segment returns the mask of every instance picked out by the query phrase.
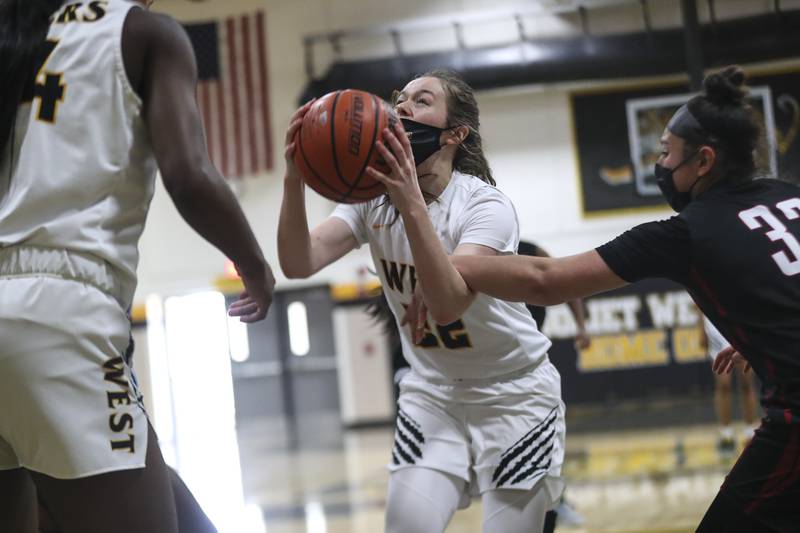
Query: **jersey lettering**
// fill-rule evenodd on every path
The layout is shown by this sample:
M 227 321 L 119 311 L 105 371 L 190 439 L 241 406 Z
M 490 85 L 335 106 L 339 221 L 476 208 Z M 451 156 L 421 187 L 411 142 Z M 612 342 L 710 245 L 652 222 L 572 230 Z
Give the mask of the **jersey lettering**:
M 40 62 L 32 92 L 28 92 L 28 96 L 24 101 L 38 100 L 38 109 L 36 115 L 37 120 L 43 121 L 51 124 L 55 123 L 59 103 L 63 102 L 66 89 L 66 84 L 63 83 L 63 73 L 54 73 L 45 71 L 45 66 L 51 55 L 58 45 L 58 41 L 54 40 L 48 39 L 43 47 Z
M 426 320 L 425 333 L 422 339 L 417 345 L 422 348 L 440 348 L 453 349 L 472 348 L 472 343 L 463 321 L 459 319 L 449 324 L 443 325 L 435 324 L 433 329 Z M 386 285 L 392 290 L 403 293 L 407 286 L 412 294 L 415 290 L 417 281 L 415 267 L 407 264 L 380 259 Z M 403 308 L 407 308 L 407 304 L 403 304 Z
M 462 320 L 460 319 L 445 325 L 434 324 L 434 329 L 430 328 L 430 323 L 426 320 L 424 327 L 424 336 L 416 345 L 422 348 L 444 348 L 453 350 L 465 348 L 472 348 L 472 343 L 468 333 Z M 407 309 L 407 305 L 403 304 L 404 309 Z
M 91 16 L 84 15 L 84 22 L 95 22 L 101 19 L 105 16 L 108 5 L 108 1 L 94 1 L 89 4 L 89 8 L 91 12 Z
M 390 289 L 398 291 L 402 293 L 404 290 L 404 280 L 408 265 L 401 263 L 398 271 L 398 264 L 392 261 L 388 262 L 382 259 L 381 262 L 385 277 Z
M 442 347 L 438 337 L 432 332 L 429 325 L 427 321 L 426 322 L 424 332 L 424 336 L 417 345 L 422 348 L 437 348 Z
M 415 290 L 417 281 L 415 268 L 413 265 L 409 265 L 402 263 L 397 263 L 393 261 L 387 261 L 381 258 L 381 263 L 385 279 L 390 289 L 403 293 L 406 287 L 405 283 L 407 273 L 411 293 Z
M 796 219 L 800 217 L 800 198 L 793 198 L 780 202 L 775 206 L 782 211 L 784 215 L 788 220 L 792 220 Z
M 97 0 L 90 2 L 87 6 L 80 2 L 69 4 L 63 7 L 62 11 L 55 15 L 54 24 L 82 23 L 85 22 L 89 23 L 98 21 L 105 16 L 108 8 L 108 0 Z
M 134 429 L 134 417 L 123 409 L 131 404 L 130 393 L 130 385 L 125 370 L 125 364 L 122 357 L 114 357 L 105 362 L 102 369 L 105 381 L 117 385 L 120 389 L 107 391 L 107 404 L 110 411 L 108 421 L 109 428 L 113 434 L 109 440 L 111 449 L 115 451 L 126 451 L 130 453 L 135 453 L 135 435 L 126 431 Z
M 445 348 L 453 350 L 456 349 L 471 348 L 472 346 L 469 336 L 465 328 L 463 321 L 459 319 L 447 325 L 436 325 L 436 329 Z
M 426 320 L 425 329 L 425 335 L 417 345 L 422 348 L 444 348 L 452 350 L 467 348 L 472 348 L 471 340 L 462 320 L 459 319 L 449 324 L 445 325 L 434 324 L 435 328 L 435 333 L 430 327 L 429 323 Z
M 769 228 L 765 235 L 773 242 L 781 241 L 788 249 L 776 252 L 771 256 L 784 275 L 789 276 L 800 274 L 800 243 L 794 235 L 788 231 L 786 227 L 772 212 L 769 208 L 763 205 L 759 205 L 740 212 L 739 217 L 749 229 L 754 230 L 762 228 L 765 223 Z M 793 198 L 779 203 L 775 206 L 790 220 L 800 217 L 800 198 Z
M 77 10 L 81 7 L 81 4 L 67 4 L 61 14 L 60 14 L 56 20 L 56 22 L 61 23 L 77 22 L 78 20 Z

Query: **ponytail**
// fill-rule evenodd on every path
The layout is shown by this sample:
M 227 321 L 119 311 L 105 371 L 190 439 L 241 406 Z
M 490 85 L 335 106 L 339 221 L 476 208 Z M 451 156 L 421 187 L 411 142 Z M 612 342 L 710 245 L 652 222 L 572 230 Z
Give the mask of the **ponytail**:
M 64 0 L 0 0 L 0 163 L 8 155 L 13 153 L 13 145 L 6 148 L 13 136 L 18 108 L 24 97 L 32 94 L 40 54 L 48 32 L 51 15 L 63 4 Z

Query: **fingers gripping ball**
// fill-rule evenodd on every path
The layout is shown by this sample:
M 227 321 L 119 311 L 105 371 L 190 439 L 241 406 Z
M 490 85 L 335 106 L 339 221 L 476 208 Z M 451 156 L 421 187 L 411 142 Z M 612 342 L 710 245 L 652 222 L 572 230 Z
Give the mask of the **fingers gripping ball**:
M 329 93 L 314 103 L 306 114 L 296 138 L 297 145 L 294 155 L 294 163 L 302 174 L 307 185 L 323 196 L 337 202 L 356 203 L 367 201 L 385 193 L 385 187 L 366 173 L 367 166 L 372 166 L 385 173 L 390 172 L 375 149 L 375 142 L 379 139 L 384 128 L 392 128 L 398 119 L 388 103 L 374 95 L 363 91 L 349 89 Z

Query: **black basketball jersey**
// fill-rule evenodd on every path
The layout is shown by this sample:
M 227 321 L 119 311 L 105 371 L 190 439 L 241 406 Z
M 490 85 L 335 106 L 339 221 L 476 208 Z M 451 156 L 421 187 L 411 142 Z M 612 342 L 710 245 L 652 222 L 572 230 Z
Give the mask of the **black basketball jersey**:
M 771 419 L 800 423 L 800 187 L 774 179 L 759 179 L 739 186 L 717 185 L 694 199 L 682 213 L 667 220 L 643 224 L 632 229 L 597 249 L 608 266 L 623 279 L 629 282 L 651 277 L 665 277 L 685 286 L 700 308 L 725 337 L 750 363 L 764 385 L 762 403 Z

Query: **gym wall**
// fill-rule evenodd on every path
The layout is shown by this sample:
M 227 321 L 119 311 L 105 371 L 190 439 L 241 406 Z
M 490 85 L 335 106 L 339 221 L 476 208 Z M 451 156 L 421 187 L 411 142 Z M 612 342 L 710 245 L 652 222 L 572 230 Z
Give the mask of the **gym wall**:
M 569 91 L 604 88 L 608 82 L 588 81 L 578 84 L 523 87 L 478 93 L 485 147 L 500 189 L 513 199 L 518 211 L 522 237 L 538 242 L 553 255 L 576 253 L 600 244 L 636 223 L 668 216 L 671 211 L 661 208 L 637 214 L 584 219 L 581 211 Z M 302 38 L 307 35 L 341 29 L 359 28 L 431 16 L 497 9 L 496 1 L 433 1 L 411 0 L 399 3 L 370 0 L 321 0 L 283 1 L 228 0 L 224 2 L 177 0 L 159 0 L 154 9 L 166 12 L 185 22 L 197 22 L 260 10 L 266 12 L 268 48 L 271 124 L 275 165 L 271 172 L 237 181 L 241 202 L 282 287 L 308 284 L 353 282 L 360 266 L 372 264 L 366 248 L 351 254 L 307 281 L 286 281 L 277 265 L 276 232 L 282 193 L 284 132 L 306 78 Z M 224 257 L 198 237 L 183 223 L 159 183 L 141 245 L 140 279 L 137 303 L 153 292 L 169 293 L 207 286 L 223 272 Z M 640 12 L 620 10 L 592 19 L 592 32 L 601 32 L 640 24 Z M 543 33 L 580 31 L 580 23 L 573 18 L 541 17 L 535 30 Z M 654 3 L 653 25 L 677 24 L 680 19 L 677 0 Z M 333 204 L 308 191 L 307 206 L 311 227 L 322 220 L 333 210 Z M 407 48 L 445 46 L 450 32 L 423 32 L 417 40 L 406 38 Z M 385 44 L 367 40 L 353 42 L 345 52 L 358 55 L 385 54 Z M 732 0 L 724 4 L 729 13 L 742 13 L 753 7 L 754 2 Z M 471 32 L 466 28 L 467 40 L 485 41 L 503 30 Z M 504 2 L 502 7 L 529 6 L 530 2 Z M 800 59 L 789 63 L 800 69 Z

